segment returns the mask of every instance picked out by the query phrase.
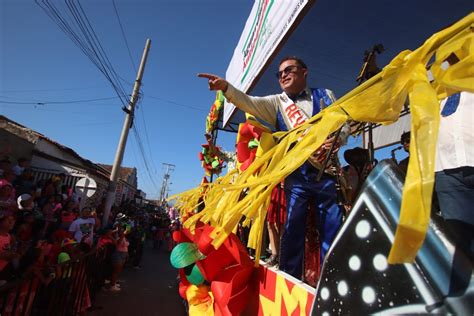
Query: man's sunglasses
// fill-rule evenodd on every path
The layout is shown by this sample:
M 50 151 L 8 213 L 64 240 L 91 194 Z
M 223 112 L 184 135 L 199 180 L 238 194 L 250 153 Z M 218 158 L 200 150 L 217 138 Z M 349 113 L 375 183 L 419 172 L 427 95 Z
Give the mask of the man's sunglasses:
M 275 74 L 277 78 L 278 79 L 282 78 L 282 75 L 286 76 L 287 75 L 291 73 L 297 72 L 296 71 L 297 69 L 302 68 L 302 67 L 295 65 L 292 65 L 288 66 L 281 71 L 279 71 Z

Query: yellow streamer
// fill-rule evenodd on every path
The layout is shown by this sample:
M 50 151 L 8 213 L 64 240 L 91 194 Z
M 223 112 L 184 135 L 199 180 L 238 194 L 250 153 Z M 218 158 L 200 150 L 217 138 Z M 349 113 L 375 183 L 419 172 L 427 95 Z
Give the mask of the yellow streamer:
M 244 225 L 252 225 L 249 239 L 251 247 L 259 249 L 266 211 L 273 187 L 304 163 L 329 135 L 335 131 L 349 119 L 357 121 L 387 124 L 396 121 L 408 96 L 412 115 L 412 127 L 409 165 L 403 193 L 400 219 L 395 238 L 389 257 L 389 263 L 399 263 L 412 262 L 424 240 L 429 225 L 433 185 L 435 149 L 439 120 L 439 101 L 455 92 L 464 91 L 474 92 L 474 37 L 473 32 L 474 12 L 459 22 L 434 35 L 415 51 L 403 51 L 386 66 L 381 73 L 359 86 L 301 126 L 286 133 L 279 132 L 274 134 L 279 143 L 261 154 L 247 170 L 232 181 L 227 176 L 209 188 L 205 200 L 206 206 L 203 212 L 195 215 L 186 222 L 184 226 L 192 228 L 199 220 L 210 223 L 216 228 L 213 233 L 213 245 L 218 248 L 242 220 Z M 447 69 L 441 65 L 451 53 L 455 53 L 460 61 Z M 436 59 L 431 68 L 434 80 L 430 84 L 426 72 L 426 65 L 435 52 Z

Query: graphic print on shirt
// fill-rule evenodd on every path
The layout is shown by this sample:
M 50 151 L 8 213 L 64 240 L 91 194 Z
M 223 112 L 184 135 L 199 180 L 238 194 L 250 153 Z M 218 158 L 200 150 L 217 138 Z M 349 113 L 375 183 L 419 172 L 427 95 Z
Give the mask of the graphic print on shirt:
M 85 235 L 90 233 L 92 229 L 93 225 L 90 223 L 83 223 L 79 225 L 80 229 L 81 232 Z

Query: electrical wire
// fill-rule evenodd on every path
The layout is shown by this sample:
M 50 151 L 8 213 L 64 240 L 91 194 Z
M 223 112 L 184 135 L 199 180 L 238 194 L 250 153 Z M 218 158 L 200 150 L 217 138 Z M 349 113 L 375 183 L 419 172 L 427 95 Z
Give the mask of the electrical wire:
M 35 0 L 35 2 L 71 40 L 98 69 L 105 77 L 108 80 L 124 107 L 128 108 L 129 100 L 121 81 L 128 82 L 120 77 L 113 67 L 97 34 L 92 24 L 79 0 L 64 0 L 65 6 L 62 11 L 49 0 Z M 135 122 L 132 127 L 136 143 L 145 166 L 146 172 L 155 188 L 158 189 L 151 172 L 150 164 L 146 156 L 141 135 Z M 133 69 L 136 69 L 126 37 L 124 28 L 119 16 L 117 8 L 114 0 L 111 0 L 119 23 L 123 38 L 128 50 Z M 148 147 L 150 147 L 146 125 L 143 114 L 143 120 Z M 39 102 L 33 103 L 21 102 L 21 104 L 28 104 L 43 105 L 47 102 Z
M 148 161 L 145 154 L 145 150 L 144 150 L 142 141 L 135 124 L 134 124 L 132 128 L 134 133 L 135 139 L 138 145 L 139 151 L 140 154 L 145 165 L 145 168 L 150 179 L 155 189 L 158 189 L 158 187 L 155 182 L 152 175 Z
M 67 12 L 62 14 L 60 8 L 53 4 L 48 0 L 35 0 L 35 2 L 52 20 L 91 61 L 106 78 L 109 82 L 124 106 L 128 103 L 127 96 L 119 79 L 117 74 L 110 61 L 92 25 L 79 1 L 77 1 L 77 6 L 74 0 L 65 0 L 66 9 L 62 11 Z
M 65 88 L 45 89 L 37 89 L 17 90 L 15 89 L 11 90 L 0 90 L 0 93 L 15 93 L 34 92 L 45 92 L 64 91 L 70 91 L 85 90 L 100 89 L 99 87 L 95 86 L 93 87 L 73 88 Z
M 122 36 L 126 46 L 132 66 L 135 72 L 137 72 L 137 70 L 133 60 L 131 52 L 127 39 L 125 35 L 124 29 L 120 18 L 118 12 L 116 5 L 115 0 L 112 0 L 112 2 L 117 19 L 121 30 Z
M 208 112 L 208 110 L 190 105 L 178 103 L 174 101 L 161 98 L 153 96 L 147 94 L 146 97 L 157 100 L 175 105 L 186 108 L 204 112 Z
M 146 123 L 146 117 L 143 102 L 140 102 L 144 99 L 140 98 L 139 98 L 137 106 L 141 114 L 141 117 L 145 133 L 145 139 L 147 143 L 148 150 L 150 155 L 150 158 L 152 162 L 152 166 L 154 170 L 154 171 L 156 175 L 156 166 L 154 163 L 153 155 L 151 150 L 151 146 L 149 140 L 149 135 Z
M 108 97 L 106 98 L 86 99 L 82 100 L 78 100 L 58 101 L 34 101 L 30 102 L 12 101 L 6 101 L 0 100 L 0 103 L 9 104 L 16 104 L 35 105 L 39 105 L 60 104 L 68 104 L 83 103 L 100 101 L 117 99 L 117 97 Z M 0 97 L 9 99 L 11 97 L 1 96 Z

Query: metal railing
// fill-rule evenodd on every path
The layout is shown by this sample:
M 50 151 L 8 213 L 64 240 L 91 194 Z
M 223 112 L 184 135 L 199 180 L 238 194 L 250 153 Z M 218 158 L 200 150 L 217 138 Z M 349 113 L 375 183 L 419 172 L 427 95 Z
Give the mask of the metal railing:
M 104 283 L 106 270 L 107 268 L 105 259 L 107 254 L 105 249 L 91 251 L 79 259 L 69 261 L 56 267 L 57 275 L 50 283 L 44 284 L 37 275 L 31 273 L 18 280 L 12 281 L 0 287 L 0 315 L 5 316 L 27 316 L 31 315 L 38 316 L 46 315 L 65 316 L 70 316 L 83 314 L 92 304 L 98 291 Z

